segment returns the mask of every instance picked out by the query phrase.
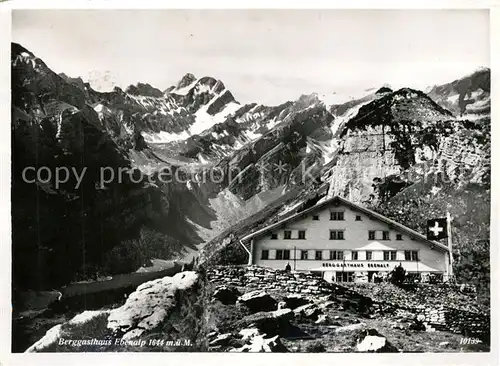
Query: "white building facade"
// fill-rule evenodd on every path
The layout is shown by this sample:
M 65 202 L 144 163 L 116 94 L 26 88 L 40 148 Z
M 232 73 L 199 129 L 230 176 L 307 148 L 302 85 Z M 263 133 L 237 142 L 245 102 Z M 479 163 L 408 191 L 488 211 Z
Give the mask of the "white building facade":
M 271 225 L 242 238 L 241 242 L 249 253 L 249 263 L 265 267 L 284 269 L 289 265 L 291 270 L 320 272 L 325 279 L 331 282 L 371 282 L 378 278 L 382 278 L 400 264 L 405 268 L 407 275 L 417 277 L 425 281 L 431 275 L 440 280 L 446 281 L 452 273 L 452 268 L 449 248 L 441 243 L 429 240 L 419 233 L 379 214 L 341 198 L 336 197 L 294 215 L 275 224 Z

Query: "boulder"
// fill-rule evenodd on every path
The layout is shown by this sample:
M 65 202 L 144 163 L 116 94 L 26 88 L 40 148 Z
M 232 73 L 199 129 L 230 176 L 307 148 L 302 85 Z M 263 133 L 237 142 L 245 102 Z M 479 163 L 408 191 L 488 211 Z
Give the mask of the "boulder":
M 373 300 L 368 297 L 360 295 L 352 295 L 342 301 L 342 306 L 344 310 L 350 310 L 358 312 L 360 314 L 367 315 L 373 313 Z
M 325 347 L 322 343 L 318 341 L 318 342 L 309 343 L 306 347 L 305 350 L 305 352 L 310 353 L 319 353 L 326 352 L 326 348 Z
M 355 331 L 364 328 L 366 325 L 366 323 L 355 323 L 357 324 L 352 324 L 344 326 L 339 327 L 335 329 L 335 332 L 338 333 L 345 333 Z
M 140 336 L 145 332 L 155 328 L 168 318 L 175 309 L 177 304 L 178 292 L 191 290 L 198 281 L 198 275 L 194 272 L 187 271 L 178 273 L 172 277 L 165 277 L 151 281 L 146 282 L 139 286 L 127 299 L 124 305 L 118 308 L 111 310 L 108 320 L 107 327 L 115 333 L 115 336 L 121 337 L 125 340 L 132 339 Z
M 423 322 L 422 319 L 425 319 L 425 316 L 417 316 L 413 323 L 412 322 L 408 328 L 411 330 L 418 331 L 425 331 L 426 329 L 426 327 Z
M 224 333 L 226 334 L 221 334 L 216 337 L 216 338 L 209 342 L 209 346 L 225 346 L 229 344 L 232 338 L 232 334 L 230 333 Z
M 337 304 L 334 302 L 329 300 L 324 302 L 318 303 L 318 307 L 322 310 L 326 309 L 335 308 L 337 307 Z
M 300 315 L 307 309 L 312 308 L 316 308 L 316 305 L 314 304 L 307 304 L 298 307 L 294 309 L 293 308 L 293 312 L 296 314 L 294 315 Z
M 219 334 L 215 331 L 212 331 L 207 334 L 207 338 L 210 339 L 215 337 Z
M 296 314 L 294 315 L 296 315 L 307 319 L 317 321 L 318 317 L 322 312 L 319 308 L 317 304 L 309 304 L 301 306 L 300 306 L 292 311 Z
M 363 331 L 357 336 L 356 341 L 356 352 L 372 352 L 381 353 L 394 352 L 398 352 L 397 348 L 392 345 L 388 340 L 375 329 L 368 329 Z
M 392 328 L 394 329 L 405 330 L 407 329 L 406 325 L 401 323 L 396 322 L 392 324 L 391 327 Z
M 244 294 L 238 298 L 238 302 L 244 305 L 252 312 L 258 312 L 275 310 L 277 307 L 277 303 L 275 299 L 270 296 L 266 291 L 255 290 Z
M 241 294 L 235 287 L 231 286 L 221 286 L 215 290 L 213 294 L 213 298 L 219 301 L 223 304 L 226 305 L 230 305 L 235 304 L 238 298 Z
M 280 301 L 277 306 L 278 309 L 282 309 L 289 308 L 286 303 L 287 302 L 281 301 Z
M 242 341 L 246 341 L 258 335 L 261 335 L 259 329 L 257 328 L 247 328 L 240 330 L 241 331 L 237 334 L 240 336 Z
M 322 325 L 327 325 L 331 324 L 331 320 L 328 316 L 324 314 L 320 314 L 315 322 L 315 324 Z
M 295 309 L 299 307 L 310 303 L 309 299 L 301 295 L 297 294 L 293 294 L 284 298 L 283 300 L 286 304 L 286 308 L 287 307 L 291 309 Z
M 244 317 L 239 323 L 240 326 L 246 327 L 252 325 L 258 329 L 262 333 L 268 336 L 281 335 L 286 335 L 290 333 L 292 326 L 289 321 L 294 315 L 292 309 L 281 309 L 270 312 L 259 312 Z
M 294 317 L 294 313 L 291 309 L 285 308 L 283 309 L 279 309 L 275 311 L 272 312 L 273 316 L 278 319 L 281 319 L 290 320 Z
M 277 335 L 273 337 L 267 338 L 262 335 L 258 335 L 251 338 L 250 343 L 242 346 L 243 347 L 231 349 L 230 352 L 288 352 L 288 350 L 282 343 L 280 339 Z
M 322 312 L 319 308 L 315 307 L 310 307 L 312 308 L 305 309 L 303 312 L 304 317 L 316 321 L 318 318 L 322 313 Z
M 435 332 L 436 330 L 435 328 L 428 323 L 426 322 L 423 323 L 423 324 L 425 327 L 425 331 L 428 332 Z
M 36 342 L 25 351 L 27 353 L 35 352 L 39 352 L 50 346 L 53 346 L 59 339 L 64 337 L 68 338 L 72 335 L 70 329 L 69 331 L 67 325 L 74 326 L 81 326 L 87 323 L 96 317 L 100 315 L 106 315 L 110 312 L 107 310 L 87 310 L 79 314 L 78 314 L 66 323 L 56 325 L 48 330 L 45 335 Z

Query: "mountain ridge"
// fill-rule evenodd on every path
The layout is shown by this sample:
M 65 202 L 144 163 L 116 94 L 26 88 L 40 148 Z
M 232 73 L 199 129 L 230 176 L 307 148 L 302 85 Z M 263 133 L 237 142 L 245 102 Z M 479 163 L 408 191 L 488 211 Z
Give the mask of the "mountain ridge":
M 465 115 L 471 117 L 471 115 L 486 115 L 490 113 L 490 88 L 491 83 L 490 76 L 491 72 L 489 68 L 485 67 L 481 67 L 472 73 L 452 82 L 440 85 L 436 85 L 430 88 L 428 95 L 438 103 L 444 107 L 449 109 L 456 115 Z

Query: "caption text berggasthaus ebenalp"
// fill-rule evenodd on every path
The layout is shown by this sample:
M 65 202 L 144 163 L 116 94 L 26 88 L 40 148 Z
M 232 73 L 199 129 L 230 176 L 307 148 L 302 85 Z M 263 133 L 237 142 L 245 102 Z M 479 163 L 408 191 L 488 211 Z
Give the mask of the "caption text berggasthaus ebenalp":
M 60 338 L 57 345 L 62 345 L 75 347 L 88 346 L 124 346 L 141 347 L 187 347 L 192 346 L 191 340 L 187 339 L 172 340 L 158 339 L 141 339 L 125 340 L 120 338 L 114 339 L 99 339 L 95 338 L 89 339 L 70 339 Z

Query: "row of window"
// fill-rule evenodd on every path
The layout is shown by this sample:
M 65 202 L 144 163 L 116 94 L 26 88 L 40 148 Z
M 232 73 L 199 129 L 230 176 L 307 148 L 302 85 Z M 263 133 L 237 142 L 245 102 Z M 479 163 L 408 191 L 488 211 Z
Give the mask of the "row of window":
M 391 240 L 390 233 L 389 231 L 381 231 L 382 236 L 377 239 L 376 230 L 368 230 L 368 240 Z M 330 230 L 330 240 L 345 240 L 344 233 L 345 230 Z M 298 235 L 297 239 L 304 240 L 306 239 L 306 230 L 298 230 Z M 292 230 L 284 230 L 284 239 L 289 240 L 293 239 L 292 236 Z M 271 240 L 278 240 L 278 233 L 271 233 Z M 403 240 L 402 234 L 396 234 L 396 240 Z
M 331 211 L 330 214 L 330 220 L 333 221 L 343 221 L 345 220 L 344 211 Z M 355 221 L 362 221 L 362 219 L 361 215 L 356 215 L 355 217 Z M 312 220 L 317 221 L 319 221 L 319 215 L 313 215 L 312 218 Z
M 292 231 L 290 230 L 285 230 L 284 233 L 284 239 L 292 239 Z M 302 240 L 306 239 L 305 234 L 305 230 L 299 230 L 297 239 L 301 239 Z M 271 239 L 275 240 L 278 239 L 278 234 L 276 233 L 272 233 L 271 235 Z
M 329 250 L 329 260 L 344 260 L 344 251 L 340 250 Z M 290 250 L 286 249 L 281 250 L 276 250 L 276 260 L 290 260 Z M 418 251 L 404 251 L 405 261 L 418 261 Z M 383 260 L 388 260 L 395 261 L 396 257 L 397 251 L 383 251 Z M 308 250 L 300 250 L 300 260 L 306 260 L 310 259 Z M 315 250 L 315 260 L 325 260 L 328 258 L 323 258 L 323 250 Z M 261 259 L 265 260 L 269 259 L 269 250 L 261 250 Z M 359 256 L 359 251 L 351 251 L 351 260 L 358 260 Z M 366 260 L 372 260 L 373 251 L 366 251 Z

